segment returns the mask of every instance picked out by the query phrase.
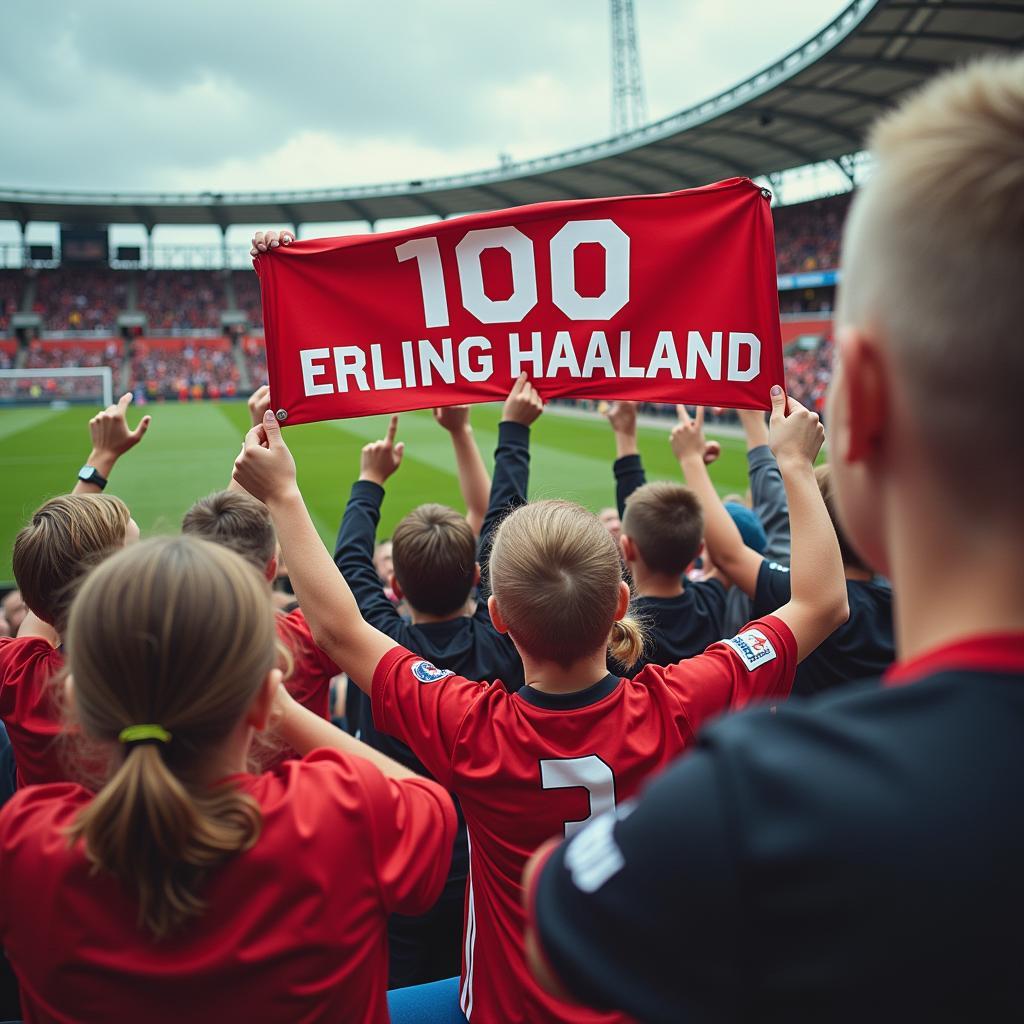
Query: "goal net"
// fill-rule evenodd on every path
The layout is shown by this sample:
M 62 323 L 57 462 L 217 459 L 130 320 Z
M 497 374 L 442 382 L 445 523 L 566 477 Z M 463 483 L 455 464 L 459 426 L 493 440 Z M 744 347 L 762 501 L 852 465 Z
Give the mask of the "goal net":
M 107 406 L 113 403 L 113 373 L 109 366 L 93 367 L 64 367 L 52 369 L 16 369 L 0 370 L 0 404 L 67 404 L 71 403 L 92 404 Z

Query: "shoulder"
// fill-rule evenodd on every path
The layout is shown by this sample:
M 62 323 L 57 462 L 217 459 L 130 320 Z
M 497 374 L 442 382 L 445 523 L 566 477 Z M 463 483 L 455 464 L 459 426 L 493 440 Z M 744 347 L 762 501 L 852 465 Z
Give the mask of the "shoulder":
M 92 798 L 92 794 L 82 786 L 68 782 L 22 787 L 7 802 L 0 811 L 0 861 L 16 855 L 18 851 L 33 851 L 52 844 L 54 835 L 70 826 L 75 816 Z
M 709 579 L 686 584 L 685 592 L 691 592 L 698 606 L 706 609 L 710 605 L 720 608 L 724 606 L 727 594 L 727 589 L 720 579 Z
M 310 628 L 301 609 L 297 608 L 290 612 L 278 612 L 275 619 L 278 636 L 285 643 L 299 639 L 311 641 L 312 637 Z
M 63 660 L 59 650 L 55 649 L 45 638 L 33 636 L 9 637 L 0 638 L 0 669 L 18 665 L 26 666 L 35 662 L 55 663 L 56 667 L 62 666 Z

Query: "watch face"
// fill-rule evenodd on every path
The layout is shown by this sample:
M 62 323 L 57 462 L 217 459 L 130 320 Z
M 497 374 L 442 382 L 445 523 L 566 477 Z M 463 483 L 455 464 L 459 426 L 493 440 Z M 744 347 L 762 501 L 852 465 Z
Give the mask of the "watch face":
M 78 475 L 80 480 L 89 481 L 96 473 L 95 467 L 85 466 L 80 470 Z

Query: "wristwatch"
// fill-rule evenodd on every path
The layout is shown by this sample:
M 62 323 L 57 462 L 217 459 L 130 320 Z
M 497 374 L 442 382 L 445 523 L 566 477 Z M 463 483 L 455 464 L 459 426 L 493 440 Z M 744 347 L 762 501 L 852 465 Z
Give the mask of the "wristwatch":
M 78 474 L 78 479 L 83 482 L 93 484 L 97 486 L 102 490 L 107 486 L 108 480 L 100 474 L 100 473 L 94 466 L 85 465 L 80 470 Z

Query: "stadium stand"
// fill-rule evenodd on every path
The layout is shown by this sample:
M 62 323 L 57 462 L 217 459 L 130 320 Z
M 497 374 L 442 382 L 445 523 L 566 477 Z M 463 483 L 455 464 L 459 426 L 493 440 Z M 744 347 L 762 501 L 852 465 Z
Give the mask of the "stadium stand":
M 230 341 L 226 338 L 194 339 L 168 338 L 146 338 L 135 341 L 130 368 L 130 385 L 133 391 L 141 391 L 149 399 L 175 399 L 183 401 L 207 398 L 230 398 L 238 394 L 241 375 L 233 357 Z
M 838 266 L 841 231 L 852 195 L 844 194 L 810 202 L 777 208 L 774 212 L 777 267 L 779 273 L 790 273 L 803 271 L 833 269 Z
M 138 310 L 147 316 L 149 330 L 155 332 L 174 330 L 216 329 L 220 327 L 220 315 L 227 305 L 222 273 L 218 272 L 150 270 L 142 273 L 138 288 Z
M 268 382 L 268 375 L 266 353 L 264 340 L 262 336 L 246 336 L 242 342 L 242 351 L 248 373 L 250 384 L 253 388 Z
M 0 336 L 8 332 L 11 314 L 17 311 L 23 291 L 24 281 L 22 273 L 18 271 L 5 270 L 0 272 Z
M 128 278 L 119 272 L 103 268 L 62 268 L 58 270 L 47 270 L 39 272 L 35 282 L 34 311 L 42 316 L 44 329 L 50 331 L 81 330 L 115 331 L 119 312 L 127 308 Z

